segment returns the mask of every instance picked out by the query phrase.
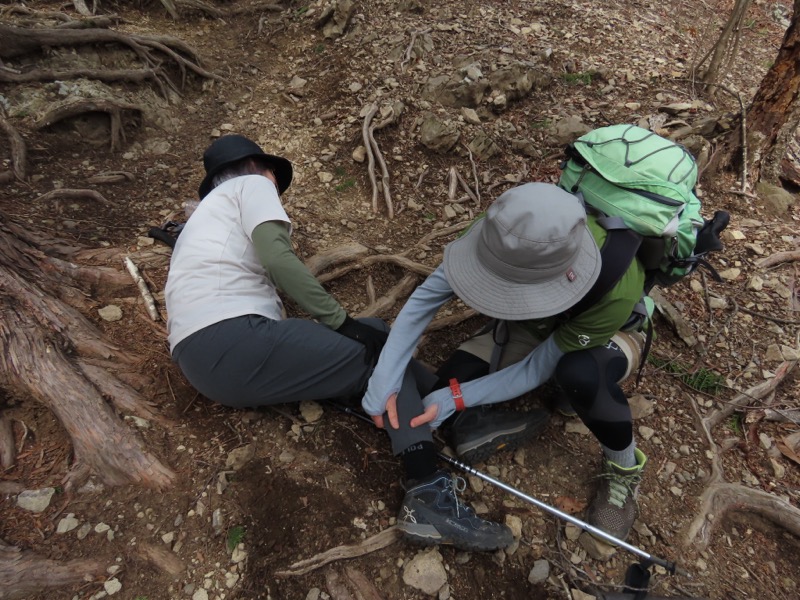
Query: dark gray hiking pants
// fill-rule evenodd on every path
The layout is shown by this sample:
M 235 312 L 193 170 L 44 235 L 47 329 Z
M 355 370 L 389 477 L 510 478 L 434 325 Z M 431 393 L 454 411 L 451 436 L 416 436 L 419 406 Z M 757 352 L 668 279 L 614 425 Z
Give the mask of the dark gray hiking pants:
M 173 358 L 193 387 L 212 401 L 235 408 L 263 406 L 307 400 L 356 399 L 360 402 L 373 369 L 364 363 L 364 346 L 316 322 L 302 319 L 289 319 L 278 321 L 255 315 L 248 315 L 222 321 L 200 330 L 179 343 L 174 349 Z M 438 378 L 413 360 L 406 373 L 398 399 L 401 426 L 397 431 L 388 428 L 395 454 L 420 441 L 432 441 L 431 430 L 426 426 L 411 428 L 407 423 L 423 411 L 421 398 L 433 387 Z M 379 319 L 362 319 L 369 326 L 388 331 L 388 326 Z

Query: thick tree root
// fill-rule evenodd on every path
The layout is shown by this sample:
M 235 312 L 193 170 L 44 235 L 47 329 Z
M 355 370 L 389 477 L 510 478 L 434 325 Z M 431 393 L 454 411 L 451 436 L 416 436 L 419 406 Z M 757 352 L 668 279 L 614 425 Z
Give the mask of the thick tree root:
M 203 78 L 221 80 L 219 76 L 209 72 L 200 66 L 197 54 L 191 47 L 178 39 L 167 36 L 147 36 L 123 33 L 102 28 L 75 29 L 67 28 L 23 28 L 0 23 L 0 59 L 14 58 L 39 51 L 47 47 L 75 46 L 91 44 L 118 44 L 129 48 L 144 66 L 144 72 L 132 72 L 116 71 L 115 76 L 151 78 L 151 71 L 161 83 L 163 93 L 165 84 L 177 92 L 178 88 L 167 75 L 162 66 L 164 56 L 179 68 L 181 75 L 181 88 L 185 82 L 186 72 L 190 71 Z M 82 71 L 78 70 L 71 73 L 75 76 L 85 76 Z M 9 77 L 9 73 L 0 70 L 0 77 Z M 40 72 L 35 78 L 41 81 L 45 72 Z M 58 72 L 59 79 L 69 72 Z
M 26 146 L 22 138 L 13 126 L 0 114 L 0 127 L 8 139 L 11 153 L 11 160 L 12 168 L 10 171 L 0 172 L 0 183 L 8 182 L 15 178 L 19 180 L 24 180 L 27 169 L 27 155 Z M 0 81 L 2 81 L 3 71 L 0 69 Z
M 689 525 L 683 539 L 684 545 L 696 544 L 703 549 L 709 543 L 713 526 L 721 521 L 727 511 L 744 511 L 758 514 L 800 537 L 800 510 L 778 497 L 758 489 L 750 488 L 740 484 L 733 484 L 725 481 L 722 461 L 719 448 L 712 435 L 713 428 L 729 416 L 735 409 L 772 396 L 780 383 L 784 381 L 797 365 L 797 361 L 787 361 L 778 368 L 774 378 L 760 383 L 739 395 L 723 407 L 702 418 L 693 397 L 691 401 L 698 421 L 698 428 L 705 439 L 712 454 L 711 474 L 706 488 L 700 498 L 700 505 L 697 516 Z
M 47 256 L 13 235 L 12 230 L 0 219 L 0 278 L 4 283 L 0 296 L 0 304 L 4 317 L 0 324 L 0 379 L 3 385 L 25 397 L 31 397 L 49 407 L 57 416 L 72 440 L 76 462 L 65 482 L 67 487 L 76 485 L 92 471 L 109 484 L 136 483 L 162 488 L 170 484 L 175 475 L 149 452 L 137 432 L 122 423 L 103 397 L 107 393 L 124 412 L 152 420 L 154 414 L 151 408 L 137 392 L 123 383 L 113 371 L 128 371 L 138 358 L 123 353 L 111 343 L 80 313 L 59 298 L 84 295 L 69 276 L 56 267 L 65 261 Z M 106 362 L 113 358 L 114 370 L 109 369 Z
M 37 593 L 83 582 L 86 577 L 93 578 L 104 574 L 104 565 L 97 561 L 85 559 L 62 562 L 46 559 L 28 551 L 23 551 L 0 540 L 0 600 L 13 600 L 25 598 Z
M 123 114 L 133 112 L 139 117 L 142 111 L 139 106 L 112 100 L 96 99 L 89 100 L 83 99 L 69 102 L 50 110 L 34 124 L 36 129 L 43 129 L 65 119 L 72 118 L 85 113 L 100 112 L 108 114 L 110 119 L 110 146 L 112 151 L 119 147 L 125 138 L 123 123 Z
M 16 462 L 16 453 L 12 419 L 0 414 L 0 466 L 3 470 L 11 468 Z

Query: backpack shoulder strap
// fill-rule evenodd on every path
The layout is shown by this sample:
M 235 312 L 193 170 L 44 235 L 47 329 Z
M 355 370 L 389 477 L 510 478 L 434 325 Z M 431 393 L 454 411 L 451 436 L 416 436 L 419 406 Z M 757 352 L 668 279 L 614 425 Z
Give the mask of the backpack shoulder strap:
M 627 227 L 620 217 L 605 217 L 600 217 L 597 221 L 607 232 L 607 237 L 601 249 L 601 270 L 596 282 L 586 295 L 575 305 L 567 311 L 568 316 L 573 317 L 585 311 L 595 304 L 618 283 L 635 258 L 642 241 L 642 236 Z

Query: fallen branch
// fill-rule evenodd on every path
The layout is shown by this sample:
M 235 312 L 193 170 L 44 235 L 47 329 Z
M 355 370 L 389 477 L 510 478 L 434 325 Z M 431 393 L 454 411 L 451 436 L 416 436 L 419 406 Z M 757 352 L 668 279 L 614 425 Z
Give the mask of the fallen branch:
M 395 543 L 400 538 L 401 532 L 393 525 L 355 545 L 344 545 L 333 548 L 309 558 L 293 563 L 288 569 L 274 572 L 274 576 L 283 578 L 301 575 L 308 573 L 332 562 L 361 556 L 378 551 Z
M 767 268 L 786 262 L 791 262 L 800 260 L 800 250 L 793 251 L 789 251 L 779 252 L 764 258 L 756 262 L 757 267 Z
M 157 321 L 160 320 L 160 316 L 156 307 L 155 301 L 137 267 L 130 258 L 126 256 L 123 261 L 127 269 L 137 286 L 144 301 L 148 314 L 153 321 Z

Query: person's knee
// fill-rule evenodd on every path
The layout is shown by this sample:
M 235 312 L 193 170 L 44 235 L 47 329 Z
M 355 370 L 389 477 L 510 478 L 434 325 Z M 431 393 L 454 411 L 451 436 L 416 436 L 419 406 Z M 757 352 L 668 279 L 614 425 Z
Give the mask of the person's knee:
M 600 384 L 600 370 L 596 360 L 589 350 L 566 353 L 558 362 L 555 372 L 555 380 L 576 407 L 580 406 L 588 408 L 597 394 Z
M 361 318 L 355 319 L 360 322 L 364 323 L 377 330 L 385 332 L 389 332 L 390 328 L 388 324 L 381 319 L 372 317 L 365 318 Z
M 449 380 L 454 378 L 461 382 L 471 381 L 489 374 L 489 363 L 470 353 L 460 350 L 456 350 L 442 365 L 435 374 L 439 377 L 440 386 L 445 387 L 449 384 Z

